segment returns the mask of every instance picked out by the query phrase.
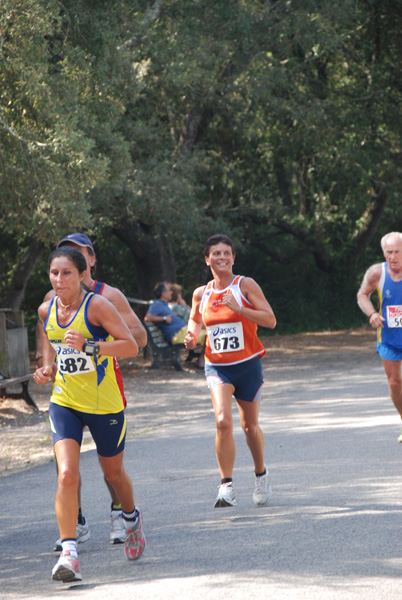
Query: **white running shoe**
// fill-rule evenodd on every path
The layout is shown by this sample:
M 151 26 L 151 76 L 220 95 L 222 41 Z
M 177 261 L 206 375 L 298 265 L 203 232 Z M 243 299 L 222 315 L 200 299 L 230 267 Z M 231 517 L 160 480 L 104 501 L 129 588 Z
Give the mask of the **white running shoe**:
M 268 504 L 271 498 L 272 492 L 269 471 L 265 465 L 265 474 L 258 477 L 254 474 L 255 481 L 255 485 L 253 495 L 253 500 L 255 505 L 259 506 L 263 506 Z
M 77 543 L 81 543 L 85 542 L 90 539 L 90 532 L 88 524 L 84 516 L 84 524 L 77 523 L 76 528 L 76 539 Z M 59 538 L 55 543 L 54 547 L 54 551 L 62 551 L 61 538 Z
M 110 517 L 111 515 L 110 540 L 110 544 L 124 544 L 126 537 L 126 528 L 124 520 L 122 516 L 122 510 L 111 510 Z
M 137 560 L 142 554 L 145 548 L 145 538 L 144 534 L 142 530 L 142 520 L 140 512 L 137 507 L 138 515 L 138 519 L 136 523 L 133 528 L 129 528 L 126 530 L 125 549 L 126 556 L 128 560 Z
M 218 491 L 218 495 L 215 501 L 214 507 L 226 507 L 235 506 L 237 503 L 233 489 L 232 483 L 224 483 L 219 486 Z
M 52 571 L 52 579 L 57 580 L 68 583 L 74 581 L 82 581 L 82 577 L 80 571 L 80 564 L 78 558 L 72 557 L 69 551 L 65 551 L 60 554 L 59 559 Z

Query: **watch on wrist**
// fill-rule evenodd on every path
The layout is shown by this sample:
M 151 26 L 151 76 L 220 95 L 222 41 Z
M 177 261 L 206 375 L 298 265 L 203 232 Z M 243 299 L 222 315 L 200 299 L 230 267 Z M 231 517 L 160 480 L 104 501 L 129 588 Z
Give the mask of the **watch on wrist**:
M 163 321 L 166 321 L 167 320 L 167 316 L 165 314 L 163 317 Z
M 98 344 L 91 340 L 88 340 L 90 341 L 86 341 L 83 345 L 82 350 L 85 354 L 92 356 L 99 354 L 100 350 L 100 348 Z

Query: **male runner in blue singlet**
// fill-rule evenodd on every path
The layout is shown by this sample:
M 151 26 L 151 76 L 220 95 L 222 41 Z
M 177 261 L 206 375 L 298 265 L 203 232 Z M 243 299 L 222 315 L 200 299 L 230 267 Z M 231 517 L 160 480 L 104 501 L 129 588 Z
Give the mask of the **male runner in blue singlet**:
M 385 235 L 381 240 L 381 245 L 385 259 L 385 262 L 372 265 L 366 272 L 357 296 L 359 306 L 369 319 L 370 326 L 377 329 L 377 351 L 381 358 L 388 381 L 391 398 L 402 419 L 402 377 L 401 373 L 402 359 L 402 233 L 392 232 Z M 374 290 L 377 290 L 379 301 L 379 311 L 375 308 L 371 301 L 370 296 Z M 402 443 L 402 431 L 397 441 Z

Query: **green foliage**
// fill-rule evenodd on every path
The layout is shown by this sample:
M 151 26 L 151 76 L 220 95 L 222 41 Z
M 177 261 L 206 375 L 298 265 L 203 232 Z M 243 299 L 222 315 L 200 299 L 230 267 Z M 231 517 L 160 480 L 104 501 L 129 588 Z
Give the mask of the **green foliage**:
M 56 2 L 41 3 L 34 0 L 28 7 L 25 2 L 12 2 L 8 0 L 3 3 L 0 19 L 0 54 L 2 59 L 1 82 L 2 92 L 0 108 L 1 126 L 0 131 L 2 189 L 0 200 L 0 227 L 10 232 L 17 230 L 27 236 L 34 234 L 43 240 L 56 239 L 64 221 L 78 221 L 80 226 L 88 226 L 89 220 L 88 208 L 83 198 L 94 182 L 105 175 L 107 164 L 104 157 L 95 155 L 93 142 L 84 135 L 77 125 L 77 102 L 82 90 L 71 84 L 76 76 L 68 67 L 63 70 L 61 61 L 57 54 L 54 41 L 60 34 L 61 21 Z
M 209 277 L 201 254 L 205 237 L 220 230 L 232 235 L 238 249 L 237 268 L 259 281 L 279 316 L 278 331 L 345 327 L 360 322 L 354 296 L 365 267 L 380 259 L 379 238 L 386 231 L 400 228 L 402 205 L 400 200 L 402 103 L 400 35 L 402 24 L 402 2 L 346 0 L 332 3 L 315 0 L 262 2 L 255 0 L 172 0 L 104 2 L 100 0 L 70 0 L 62 5 L 54 0 L 3 0 L 0 18 L 0 223 L 2 256 L 0 297 L 10 282 L 15 262 L 34 236 L 51 248 L 65 231 L 84 230 L 98 238 L 100 273 L 131 295 L 138 293 L 129 252 L 109 233 L 124 222 L 165 234 L 173 247 L 178 278 L 189 301 L 192 289 Z M 38 301 L 30 284 L 28 306 Z
M 134 275 L 134 269 L 133 260 L 128 248 L 120 243 L 116 237 L 112 235 L 110 231 L 105 231 L 102 235 L 97 237 L 95 241 L 95 245 L 97 261 L 95 272 L 95 279 L 108 282 L 111 285 L 120 289 L 126 296 L 133 297 L 138 297 L 138 291 Z

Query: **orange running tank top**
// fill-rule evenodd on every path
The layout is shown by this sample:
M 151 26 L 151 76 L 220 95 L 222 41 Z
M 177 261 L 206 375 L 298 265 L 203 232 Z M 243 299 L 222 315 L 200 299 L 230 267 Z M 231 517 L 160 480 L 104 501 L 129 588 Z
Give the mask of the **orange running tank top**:
M 201 300 L 200 309 L 207 332 L 205 354 L 205 359 L 208 363 L 227 365 L 240 363 L 265 354 L 265 350 L 257 335 L 257 324 L 249 320 L 241 314 L 236 313 L 222 303 L 222 296 L 231 289 L 238 304 L 247 308 L 253 308 L 242 293 L 240 287 L 240 283 L 243 277 L 238 275 L 233 280 L 229 286 L 223 290 L 215 291 L 213 280 L 208 283 L 205 289 Z

